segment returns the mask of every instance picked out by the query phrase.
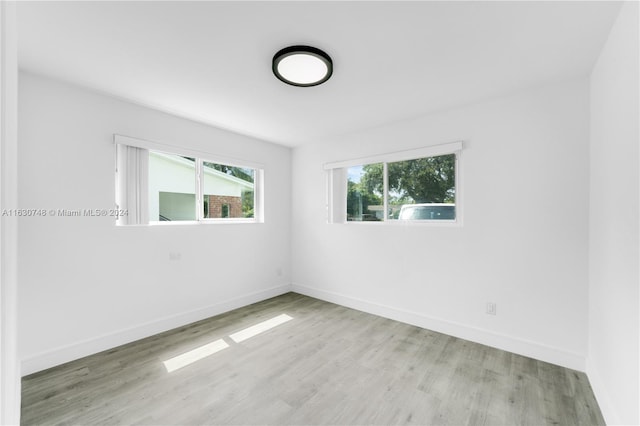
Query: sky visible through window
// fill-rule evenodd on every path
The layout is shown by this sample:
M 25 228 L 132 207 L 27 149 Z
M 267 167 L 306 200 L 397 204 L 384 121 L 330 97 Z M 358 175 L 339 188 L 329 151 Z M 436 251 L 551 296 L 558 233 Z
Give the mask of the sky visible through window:
M 362 164 L 358 166 L 353 166 L 348 168 L 348 180 L 349 180 L 355 183 L 359 183 L 364 173 Z

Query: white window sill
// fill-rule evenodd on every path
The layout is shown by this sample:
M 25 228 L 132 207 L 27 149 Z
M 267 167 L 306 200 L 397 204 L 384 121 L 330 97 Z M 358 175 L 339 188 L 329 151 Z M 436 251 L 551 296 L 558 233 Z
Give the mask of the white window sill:
M 378 226 L 411 227 L 416 226 L 439 227 L 462 227 L 462 221 L 457 220 L 453 221 L 449 220 L 441 220 L 437 221 L 425 220 L 389 220 L 387 221 L 348 221 L 335 224 L 339 224 L 361 226 Z
M 144 227 L 146 228 L 151 227 L 173 227 L 175 226 L 180 227 L 184 226 L 217 225 L 228 225 L 251 224 L 261 224 L 265 222 L 254 220 L 247 220 L 239 219 L 235 220 L 231 219 L 207 219 L 209 220 L 195 221 L 164 221 L 150 222 L 147 224 L 138 224 L 116 225 L 116 228 L 126 228 L 133 227 L 137 228 Z

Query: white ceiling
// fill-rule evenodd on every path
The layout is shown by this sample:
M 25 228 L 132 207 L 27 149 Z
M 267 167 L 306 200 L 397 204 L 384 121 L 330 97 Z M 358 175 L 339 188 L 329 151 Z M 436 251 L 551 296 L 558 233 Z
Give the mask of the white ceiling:
M 593 65 L 621 5 L 616 2 L 285 2 L 47 2 L 20 2 L 18 6 L 19 60 L 22 69 L 58 78 L 188 118 L 288 146 L 297 146 L 459 105 L 466 104 L 541 83 L 587 74 Z M 322 86 L 307 88 L 287 86 L 274 77 L 271 70 L 271 58 L 277 50 L 292 44 L 308 44 L 325 50 L 334 60 L 334 75 Z

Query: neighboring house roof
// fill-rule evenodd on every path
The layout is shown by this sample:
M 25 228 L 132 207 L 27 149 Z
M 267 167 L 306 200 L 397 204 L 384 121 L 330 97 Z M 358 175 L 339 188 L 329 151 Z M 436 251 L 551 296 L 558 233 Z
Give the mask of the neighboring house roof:
M 238 184 L 248 189 L 253 189 L 255 184 L 217 170 L 207 166 L 204 166 L 203 170 L 206 174 L 214 176 L 228 181 L 234 183 Z M 173 155 L 161 153 L 162 152 L 152 151 L 151 154 L 159 156 L 165 159 L 190 168 L 194 166 L 194 161 L 177 155 Z

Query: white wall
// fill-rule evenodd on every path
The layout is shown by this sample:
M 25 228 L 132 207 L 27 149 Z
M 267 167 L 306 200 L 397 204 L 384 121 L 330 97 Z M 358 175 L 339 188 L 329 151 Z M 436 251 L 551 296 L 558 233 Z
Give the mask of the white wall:
M 17 217 L 3 214 L 0 218 L 0 424 L 6 425 L 20 424 L 20 395 L 21 387 L 17 340 L 17 276 L 18 262 L 16 250 L 18 242 L 17 229 Z M 17 165 L 18 127 L 17 114 L 18 92 L 17 32 L 16 23 L 16 2 L 0 2 L 0 170 L 0 209 L 10 211 L 17 207 Z
M 639 60 L 638 2 L 628 2 L 623 7 L 591 75 L 590 214 L 589 267 L 589 347 L 588 374 L 606 420 L 611 424 L 640 424 L 640 377 L 639 366 L 640 358 L 639 252 L 639 138 Z
M 19 223 L 19 348 L 25 374 L 284 292 L 290 289 L 290 257 L 291 153 L 289 149 L 182 119 L 31 74 L 20 73 L 19 91 L 19 204 L 21 208 L 71 209 L 111 208 L 114 204 L 114 133 L 212 153 L 227 158 L 239 158 L 265 165 L 265 224 L 230 224 L 116 227 L 114 219 L 107 217 L 44 217 L 22 218 Z
M 293 150 L 293 289 L 299 292 L 570 367 L 583 370 L 587 343 L 588 113 L 588 83 L 586 78 L 533 89 L 507 97 L 345 136 L 319 144 Z M 324 163 L 444 143 L 463 139 L 462 168 L 464 226 L 460 227 L 437 227 L 426 225 L 326 224 Z M 486 315 L 485 310 L 488 301 L 497 303 L 497 316 Z

